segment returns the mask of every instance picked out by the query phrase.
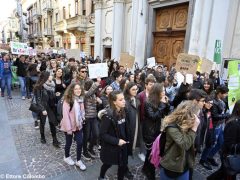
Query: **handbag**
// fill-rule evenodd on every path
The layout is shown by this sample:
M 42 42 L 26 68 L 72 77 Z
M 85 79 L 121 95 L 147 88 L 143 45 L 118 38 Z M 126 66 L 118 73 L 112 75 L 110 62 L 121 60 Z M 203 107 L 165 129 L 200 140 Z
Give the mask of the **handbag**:
M 227 155 L 224 159 L 224 166 L 227 174 L 230 175 L 235 175 L 240 173 L 240 154 L 237 154 L 237 145 L 235 145 L 234 149 L 235 147 L 234 154 L 232 155 Z
M 41 110 L 38 104 L 37 105 L 35 94 L 32 98 L 31 103 L 29 109 L 31 111 L 38 114 L 40 111 L 41 113 Z

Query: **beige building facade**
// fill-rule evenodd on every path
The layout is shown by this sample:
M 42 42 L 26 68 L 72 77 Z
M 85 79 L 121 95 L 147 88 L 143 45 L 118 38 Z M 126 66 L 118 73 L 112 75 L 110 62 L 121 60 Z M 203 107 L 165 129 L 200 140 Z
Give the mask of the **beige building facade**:
M 49 48 L 79 49 L 84 52 L 88 55 L 93 55 L 94 51 L 94 5 L 93 0 L 36 0 L 28 6 L 26 10 L 28 15 L 27 19 L 28 29 L 28 38 L 30 46 L 44 49 Z M 33 0 L 25 0 L 31 2 Z

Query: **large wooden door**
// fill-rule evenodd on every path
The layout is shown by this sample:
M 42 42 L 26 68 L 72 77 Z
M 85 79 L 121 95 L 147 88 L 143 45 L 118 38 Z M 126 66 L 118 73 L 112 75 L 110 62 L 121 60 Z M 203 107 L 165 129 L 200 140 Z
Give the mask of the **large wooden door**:
M 154 36 L 153 53 L 158 63 L 162 63 L 168 66 L 168 67 L 175 63 L 178 55 L 179 53 L 183 52 L 184 47 L 184 43 L 186 30 L 188 13 L 188 4 L 184 4 L 180 5 L 171 7 L 163 8 L 158 9 L 156 13 L 156 23 L 155 32 L 153 32 Z

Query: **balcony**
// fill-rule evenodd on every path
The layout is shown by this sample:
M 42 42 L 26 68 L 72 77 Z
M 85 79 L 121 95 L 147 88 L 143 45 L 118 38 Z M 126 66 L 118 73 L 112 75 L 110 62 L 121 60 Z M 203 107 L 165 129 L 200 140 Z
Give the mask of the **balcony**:
M 42 38 L 42 33 L 40 32 L 36 32 L 33 34 L 34 38 Z
M 67 30 L 71 31 L 74 30 L 85 31 L 87 27 L 87 18 L 86 16 L 78 15 L 77 16 L 67 19 Z
M 52 1 L 50 0 L 45 0 L 43 3 L 42 7 L 43 11 L 50 12 L 52 13 L 53 12 L 53 8 Z
M 63 21 L 60 21 L 54 24 L 54 29 L 56 33 L 63 33 L 64 31 L 65 29 L 66 31 L 66 22 L 62 20 Z
M 50 28 L 45 28 L 44 31 L 43 35 L 47 37 L 49 37 L 53 36 L 53 30 Z
M 33 9 L 33 15 L 32 16 L 36 18 L 41 18 L 42 16 L 41 11 L 37 9 Z

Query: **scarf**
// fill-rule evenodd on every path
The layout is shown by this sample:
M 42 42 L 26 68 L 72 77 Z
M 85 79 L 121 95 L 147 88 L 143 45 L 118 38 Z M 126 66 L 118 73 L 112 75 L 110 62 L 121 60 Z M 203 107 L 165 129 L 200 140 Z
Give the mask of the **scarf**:
M 82 125 L 83 121 L 85 118 L 85 113 L 83 99 L 82 97 L 78 98 L 80 97 L 75 97 L 74 101 L 74 105 L 73 107 L 75 111 L 76 123 L 76 124 L 80 131 L 82 129 Z
M 43 86 L 47 91 L 51 91 L 54 92 L 55 90 L 55 85 L 54 81 L 48 82 L 50 81 L 46 81 L 43 85 Z

